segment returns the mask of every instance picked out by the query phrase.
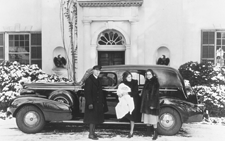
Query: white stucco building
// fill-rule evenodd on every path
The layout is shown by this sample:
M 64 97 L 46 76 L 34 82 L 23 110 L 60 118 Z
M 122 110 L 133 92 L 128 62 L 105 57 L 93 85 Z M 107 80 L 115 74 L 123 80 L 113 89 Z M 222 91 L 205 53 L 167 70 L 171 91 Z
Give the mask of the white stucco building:
M 206 61 L 211 61 L 216 64 L 220 58 L 220 64 L 224 65 L 223 61 L 225 46 L 225 0 L 126 0 L 78 0 L 77 9 L 78 14 L 77 25 L 78 30 L 77 37 L 77 44 L 78 44 L 76 69 L 78 81 L 86 70 L 96 64 L 104 65 L 123 64 L 147 64 L 149 65 L 156 64 L 158 58 L 164 55 L 170 59 L 169 65 L 176 68 L 189 61 L 195 61 L 199 62 Z M 53 58 L 58 56 L 59 54 L 67 58 L 67 53 L 69 57 L 64 69 L 60 69 L 62 74 L 66 74 L 71 67 L 71 51 L 67 20 L 62 13 L 62 0 L 0 0 L 0 61 L 5 60 L 16 60 L 22 63 L 36 63 L 40 65 L 45 72 L 60 74 L 53 61 Z

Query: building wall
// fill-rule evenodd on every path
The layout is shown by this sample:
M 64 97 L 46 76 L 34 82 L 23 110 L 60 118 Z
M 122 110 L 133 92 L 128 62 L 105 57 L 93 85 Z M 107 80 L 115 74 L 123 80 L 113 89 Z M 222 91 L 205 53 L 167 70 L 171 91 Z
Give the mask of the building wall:
M 86 70 L 94 65 L 96 65 L 98 61 L 98 57 L 97 55 L 98 51 L 98 47 L 97 42 L 98 38 L 101 33 L 102 32 L 108 29 L 112 29 L 116 30 L 121 33 L 122 33 L 125 38 L 126 54 L 125 64 L 131 64 L 132 60 L 131 59 L 135 58 L 134 61 L 137 60 L 137 55 L 136 57 L 132 57 L 131 38 L 132 38 L 131 33 L 131 31 L 136 38 L 137 34 L 131 29 L 131 22 L 135 21 L 138 13 L 138 7 L 100 7 L 102 8 L 96 7 L 80 7 L 79 5 L 78 26 L 78 54 L 82 54 L 82 56 L 78 55 L 78 74 L 82 74 Z M 78 80 L 80 79 L 82 75 L 78 75 Z M 135 51 L 133 51 L 134 56 L 135 55 Z
M 82 62 L 86 65 L 80 65 L 79 68 L 83 71 L 97 63 L 97 52 L 96 45 L 92 45 L 94 39 L 93 37 L 95 32 L 102 29 L 98 27 L 109 26 L 113 24 L 113 28 L 119 31 L 123 29 L 132 43 L 126 45 L 131 49 L 130 57 L 126 57 L 125 64 L 131 64 L 128 62 L 135 62 L 135 64 L 156 64 L 157 59 L 164 54 L 170 58 L 170 66 L 177 68 L 182 64 L 191 61 L 196 61 L 200 62 L 201 50 L 201 29 L 224 29 L 225 25 L 225 19 L 223 17 L 225 13 L 223 7 L 225 3 L 223 0 L 218 0 L 216 3 L 212 0 L 202 0 L 198 1 L 190 0 L 148 0 L 144 0 L 142 6 L 138 8 L 105 7 L 91 8 L 83 7 L 85 8 L 80 7 L 81 12 L 80 20 L 89 20 L 90 24 L 90 34 L 91 38 L 89 48 L 87 43 L 79 46 L 79 48 L 87 48 L 83 54 L 83 58 L 87 58 L 91 55 L 90 60 Z M 135 31 L 138 40 L 132 40 L 131 22 L 136 21 L 137 32 Z M 81 38 L 85 37 L 85 32 L 82 23 L 79 34 Z M 137 49 L 133 51 L 132 45 L 137 43 Z M 83 43 L 88 42 L 84 38 Z M 112 27 L 108 27 L 109 30 Z
M 225 1 L 221 0 L 216 1 L 210 0 L 191 1 L 189 0 L 169 0 L 171 1 L 163 0 L 144 0 L 143 5 L 140 9 L 139 13 L 140 17 L 139 27 L 143 27 L 140 29 L 139 42 L 140 42 L 138 48 L 144 45 L 145 58 L 143 61 L 147 64 L 154 64 L 156 59 L 158 58 L 156 51 L 159 47 L 163 46 L 167 47 L 170 51 L 170 57 L 171 61 L 170 66 L 177 68 L 182 64 L 189 61 L 196 61 L 200 62 L 201 50 L 201 29 L 225 29 L 225 19 L 220 17 L 225 17 L 225 11 L 222 7 L 225 5 Z
M 184 44 L 183 57 L 184 55 L 182 62 L 186 62 L 191 60 L 200 62 L 201 48 L 201 30 L 206 29 L 225 29 L 225 18 L 221 18 L 225 16 L 225 9 L 223 8 L 225 4 L 225 1 L 221 0 L 214 1 L 212 0 L 204 0 L 194 1 L 184 0 L 183 5 L 184 14 L 183 16 L 184 24 L 183 22 L 184 30 L 184 35 L 183 40 Z
M 144 56 L 145 54 L 144 64 L 156 64 L 156 60 L 162 56 L 157 54 L 157 49 L 161 47 L 167 47 L 170 52 L 170 66 L 177 67 L 182 63 L 183 57 L 182 59 L 183 41 L 183 37 L 182 36 L 184 31 L 183 24 L 183 8 L 182 1 L 178 0 L 170 0 L 172 1 L 160 0 L 156 1 L 152 0 L 144 0 L 143 5 L 140 9 L 140 21 L 138 27 L 141 27 L 139 33 L 139 38 L 141 38 L 144 42 Z M 141 46 L 140 44 L 138 47 Z
M 11 31 L 22 31 L 26 30 L 31 31 L 41 31 L 41 26 L 42 28 L 41 21 L 41 1 L 39 0 L 15 0 L 0 0 L 1 3 L 0 8 L 0 20 L 1 18 L 0 27 L 0 32 Z
M 100 33 L 107 29 L 113 29 L 117 30 L 123 34 L 126 40 L 126 49 L 125 64 L 156 64 L 156 61 L 163 53 L 170 57 L 170 66 L 177 68 L 182 64 L 191 61 L 200 61 L 201 51 L 201 29 L 225 29 L 225 8 L 224 10 L 225 0 L 198 0 L 143 0 L 143 5 L 139 7 L 87 7 L 83 8 L 78 5 L 78 61 L 76 65 L 77 69 L 77 80 L 80 80 L 86 69 L 91 67 L 97 63 L 97 39 Z M 62 20 L 62 16 L 60 16 L 60 1 L 54 0 L 24 0 L 20 1 L 10 0 L 0 0 L 1 3 L 5 3 L 0 5 L 0 32 L 15 31 L 42 31 L 42 67 L 45 72 L 49 73 L 53 73 L 54 63 L 53 65 L 54 49 L 57 47 L 64 47 L 65 42 L 66 52 L 70 57 L 71 53 L 67 19 Z M 62 29 L 62 25 L 64 25 L 64 30 Z
M 43 62 L 43 70 L 48 73 L 57 73 L 53 70 L 55 67 L 53 62 L 53 58 L 58 55 L 60 54 L 64 56 L 66 58 L 65 54 L 66 53 L 62 52 L 55 53 L 54 50 L 58 47 L 66 48 L 65 51 L 69 55 L 70 61 L 71 59 L 71 55 L 69 35 L 68 28 L 69 30 L 67 18 L 63 17 L 64 10 L 62 14 L 61 11 L 62 5 L 61 1 L 55 0 L 42 0 L 42 8 L 41 6 L 42 14 L 42 24 L 41 22 L 42 28 L 42 41 L 43 51 L 42 49 L 43 54 L 42 59 L 43 59 L 42 64 Z M 67 73 L 65 72 L 68 70 L 60 70 L 64 72 L 63 76 L 67 77 Z M 62 43 L 64 42 L 65 44 Z

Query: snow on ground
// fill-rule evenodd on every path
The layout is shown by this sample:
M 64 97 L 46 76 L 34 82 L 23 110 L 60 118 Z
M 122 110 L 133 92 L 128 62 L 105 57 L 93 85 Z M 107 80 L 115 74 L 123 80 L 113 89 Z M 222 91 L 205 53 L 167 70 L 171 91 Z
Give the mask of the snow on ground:
M 88 130 L 87 126 L 81 125 L 75 125 L 71 127 L 64 129 L 60 129 L 66 125 L 62 125 L 59 127 L 49 127 L 49 129 L 45 129 L 41 133 L 31 134 L 26 134 L 20 131 L 17 127 L 16 123 L 15 118 L 11 118 L 13 119 L 8 119 L 4 120 L 0 119 L 0 140 L 3 141 L 41 141 L 39 140 L 46 141 L 75 141 L 73 140 L 80 141 L 78 140 L 87 141 L 92 141 L 87 138 L 88 134 Z M 160 135 L 157 141 L 214 141 L 212 140 L 221 141 L 225 141 L 225 126 L 221 124 L 210 124 L 206 122 L 200 122 L 202 123 L 183 124 L 182 128 L 178 134 L 173 136 L 162 136 Z M 97 133 L 103 136 L 103 138 L 100 138 L 99 141 L 148 141 L 152 138 L 143 135 L 144 127 L 139 128 L 135 128 L 134 137 L 130 139 L 126 138 L 127 134 L 128 134 L 129 130 L 128 128 L 122 128 L 118 126 L 118 130 L 116 125 L 111 126 L 111 125 L 104 126 L 97 129 Z

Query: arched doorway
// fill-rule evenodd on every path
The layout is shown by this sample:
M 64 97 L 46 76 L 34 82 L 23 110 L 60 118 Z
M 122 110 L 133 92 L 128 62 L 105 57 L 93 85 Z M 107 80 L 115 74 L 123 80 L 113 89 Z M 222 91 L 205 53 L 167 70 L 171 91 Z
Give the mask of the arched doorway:
M 118 65 L 125 64 L 125 40 L 123 35 L 119 32 L 113 29 L 109 30 L 106 30 L 102 32 L 99 36 L 97 44 L 98 44 L 97 48 L 98 52 L 98 64 L 102 66 L 109 65 Z

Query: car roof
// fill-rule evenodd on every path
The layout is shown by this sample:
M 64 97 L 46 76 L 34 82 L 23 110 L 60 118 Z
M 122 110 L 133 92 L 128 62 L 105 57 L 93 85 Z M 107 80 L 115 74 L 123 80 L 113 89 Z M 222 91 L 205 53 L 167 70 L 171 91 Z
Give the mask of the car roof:
M 142 70 L 153 69 L 161 69 L 168 70 L 172 70 L 177 72 L 177 70 L 171 67 L 163 65 L 110 65 L 108 66 L 102 66 L 102 70 L 104 71 L 105 70 L 113 70 L 111 69 L 116 70 L 136 70 L 137 68 Z

